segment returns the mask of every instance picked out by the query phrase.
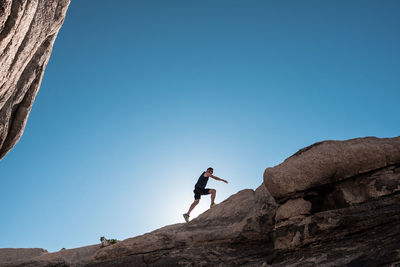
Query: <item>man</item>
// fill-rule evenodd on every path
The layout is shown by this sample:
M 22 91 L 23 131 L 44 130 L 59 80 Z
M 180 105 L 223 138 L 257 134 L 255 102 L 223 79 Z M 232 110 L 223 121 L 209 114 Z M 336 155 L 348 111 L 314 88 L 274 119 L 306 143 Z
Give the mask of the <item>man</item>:
M 209 167 L 206 171 L 202 173 L 197 182 L 195 186 L 194 192 L 194 196 L 195 200 L 194 201 L 191 205 L 187 213 L 183 214 L 183 216 L 186 222 L 189 222 L 190 213 L 200 201 L 201 195 L 206 195 L 211 194 L 211 203 L 210 208 L 211 208 L 215 205 L 214 201 L 216 196 L 216 191 L 215 189 L 211 189 L 205 188 L 207 184 L 209 177 L 219 181 L 224 181 L 222 182 L 228 183 L 229 182 L 225 180 L 220 178 L 213 175 L 213 168 Z

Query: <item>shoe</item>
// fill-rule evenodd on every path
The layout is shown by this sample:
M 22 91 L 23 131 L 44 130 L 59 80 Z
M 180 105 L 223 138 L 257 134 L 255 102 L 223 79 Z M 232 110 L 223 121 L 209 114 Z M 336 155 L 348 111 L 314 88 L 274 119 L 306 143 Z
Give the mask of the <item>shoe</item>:
M 190 218 L 189 214 L 185 213 L 184 215 L 183 213 L 183 216 L 186 222 L 188 223 L 189 221 L 189 216 Z
M 217 204 L 214 203 L 213 202 L 210 206 L 211 209 L 213 207 Z

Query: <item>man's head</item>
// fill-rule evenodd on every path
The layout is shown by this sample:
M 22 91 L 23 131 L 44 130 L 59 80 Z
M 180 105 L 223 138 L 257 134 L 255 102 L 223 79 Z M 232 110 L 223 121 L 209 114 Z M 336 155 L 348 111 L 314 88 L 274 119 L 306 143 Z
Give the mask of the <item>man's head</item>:
M 213 168 L 210 167 L 205 171 L 211 174 L 213 173 Z

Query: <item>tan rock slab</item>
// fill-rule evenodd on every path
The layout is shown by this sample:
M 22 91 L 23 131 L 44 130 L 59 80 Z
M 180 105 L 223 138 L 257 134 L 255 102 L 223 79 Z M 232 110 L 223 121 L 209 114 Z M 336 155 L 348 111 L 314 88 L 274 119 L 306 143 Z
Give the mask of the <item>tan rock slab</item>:
M 313 187 L 337 182 L 359 174 L 364 173 L 398 163 L 400 163 L 400 137 L 390 138 L 382 138 L 369 137 L 365 138 L 360 138 L 343 141 L 326 141 L 318 143 L 302 149 L 282 163 L 272 168 L 267 168 L 264 173 L 264 184 L 275 198 L 279 199 L 289 194 L 306 190 Z

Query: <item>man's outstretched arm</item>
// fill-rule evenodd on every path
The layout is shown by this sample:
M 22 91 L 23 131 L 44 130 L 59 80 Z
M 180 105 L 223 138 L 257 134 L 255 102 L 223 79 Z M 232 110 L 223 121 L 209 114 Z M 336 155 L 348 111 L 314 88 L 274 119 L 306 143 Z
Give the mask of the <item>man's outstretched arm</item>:
M 210 176 L 210 177 L 216 180 L 221 181 L 227 183 L 228 183 L 228 181 L 220 178 L 213 175 Z

